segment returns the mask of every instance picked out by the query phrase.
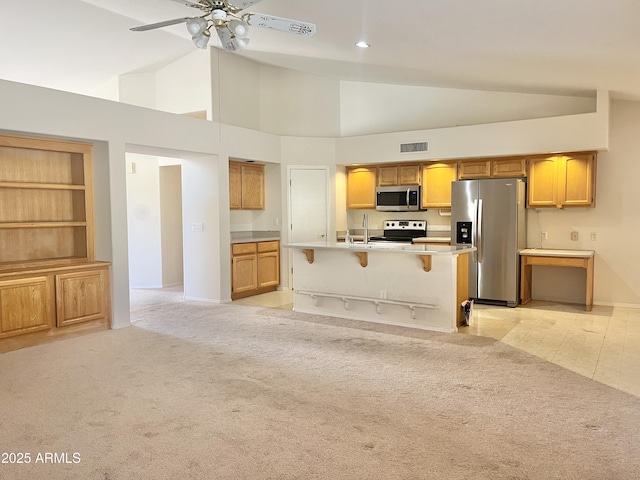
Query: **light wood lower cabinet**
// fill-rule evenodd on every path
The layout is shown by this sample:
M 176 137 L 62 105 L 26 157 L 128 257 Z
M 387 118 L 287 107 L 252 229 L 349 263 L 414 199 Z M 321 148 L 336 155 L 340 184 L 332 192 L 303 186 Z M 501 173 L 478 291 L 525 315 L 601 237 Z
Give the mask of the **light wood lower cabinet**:
M 109 306 L 106 302 L 107 292 L 108 271 L 104 269 L 60 274 L 55 276 L 56 286 L 57 314 L 57 326 L 61 327 L 77 323 L 103 319 L 108 316 Z
M 53 295 L 52 276 L 37 276 L 32 278 L 11 279 L 0 281 L 0 338 L 5 338 L 53 328 L 55 323 L 54 310 L 55 300 Z
M 95 262 L 87 264 L 44 268 L 27 272 L 21 271 L 5 271 L 0 274 L 0 353 L 34 345 L 56 339 L 110 328 L 111 320 L 111 308 L 109 263 Z
M 279 241 L 254 242 L 233 244 L 231 261 L 232 265 L 232 287 L 231 298 L 235 299 L 267 292 L 274 291 L 280 282 Z

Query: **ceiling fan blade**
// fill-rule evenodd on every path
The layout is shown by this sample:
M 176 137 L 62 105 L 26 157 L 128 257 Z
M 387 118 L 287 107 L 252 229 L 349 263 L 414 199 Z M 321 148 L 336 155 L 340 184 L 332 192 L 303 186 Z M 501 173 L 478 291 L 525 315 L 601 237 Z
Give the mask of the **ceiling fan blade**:
M 252 6 L 258 3 L 263 0 L 232 0 L 231 5 L 239 10 L 243 10 Z M 178 0 L 173 0 L 176 1 L 180 1 Z
M 178 3 L 195 8 L 198 8 L 205 11 L 209 11 L 209 7 L 200 3 L 192 2 L 188 0 L 170 0 L 177 3 Z
M 307 36 L 310 36 L 314 34 L 316 30 L 316 25 L 314 24 L 273 16 L 261 14 L 252 14 L 251 13 L 243 15 L 242 19 L 246 21 L 251 26 L 255 26 L 285 32 Z
M 132 28 L 129 30 L 134 31 L 146 31 L 159 28 L 186 22 L 191 17 L 186 17 L 182 18 L 174 19 L 155 23 Z

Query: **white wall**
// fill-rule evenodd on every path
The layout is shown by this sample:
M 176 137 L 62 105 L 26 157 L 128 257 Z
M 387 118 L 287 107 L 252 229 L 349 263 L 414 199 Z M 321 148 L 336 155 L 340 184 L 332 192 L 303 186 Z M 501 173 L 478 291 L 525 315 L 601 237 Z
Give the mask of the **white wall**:
M 340 133 L 340 100 L 339 83 L 335 80 L 285 69 L 266 66 L 260 66 L 260 130 L 279 135 L 314 137 L 338 137 Z
M 172 165 L 170 166 L 160 166 L 159 171 L 159 178 L 161 225 L 162 278 L 162 286 L 165 287 L 183 284 L 183 237 L 182 208 L 181 165 Z
M 336 162 L 341 164 L 412 161 L 523 154 L 559 151 L 599 150 L 608 148 L 609 120 L 609 92 L 598 92 L 597 111 L 593 113 L 465 126 L 342 138 L 336 140 Z M 400 154 L 400 143 L 429 141 L 429 152 L 414 154 Z M 387 118 L 393 124 L 394 118 Z
M 226 124 L 260 131 L 260 116 L 259 112 L 260 96 L 260 65 L 237 55 L 215 49 L 211 49 L 212 80 L 211 85 L 213 104 L 213 120 Z
M 428 129 L 509 121 L 593 112 L 596 110 L 596 98 L 514 93 L 396 85 L 386 85 L 360 82 L 342 81 L 340 85 L 340 136 L 354 136 Z
M 207 118 L 211 119 L 212 98 L 211 93 L 211 58 L 208 50 L 195 49 L 190 54 L 159 70 L 156 74 L 156 108 L 163 111 L 180 114 L 201 111 L 207 111 Z
M 161 216 L 158 161 L 156 157 L 136 154 L 127 154 L 127 162 L 129 166 L 129 171 L 126 177 L 127 181 L 127 208 L 128 228 L 129 270 L 130 287 L 135 288 L 162 288 Z

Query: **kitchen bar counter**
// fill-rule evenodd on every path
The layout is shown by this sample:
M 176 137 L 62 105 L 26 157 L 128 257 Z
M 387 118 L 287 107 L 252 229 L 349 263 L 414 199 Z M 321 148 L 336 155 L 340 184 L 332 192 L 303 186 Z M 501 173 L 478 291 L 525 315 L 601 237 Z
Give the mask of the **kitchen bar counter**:
M 447 245 L 377 244 L 350 244 L 332 241 L 321 241 L 284 245 L 293 250 L 294 294 L 294 311 L 448 332 L 454 332 L 465 323 L 461 303 L 468 298 L 468 255 L 475 248 L 453 247 Z
M 536 265 L 545 266 L 565 267 L 584 268 L 586 271 L 585 294 L 585 307 L 586 311 L 591 311 L 593 303 L 594 263 L 594 258 L 595 252 L 591 250 L 536 249 L 525 249 L 520 252 L 521 264 L 521 290 L 520 295 L 522 305 L 531 301 L 532 267 Z
M 350 243 L 330 241 L 317 241 L 313 242 L 309 242 L 285 245 L 283 246 L 290 248 L 314 250 L 319 249 L 328 249 L 354 251 L 371 252 L 377 251 L 395 254 L 446 255 L 455 255 L 469 253 L 475 251 L 475 247 L 471 247 L 453 246 L 437 244 L 420 244 L 375 242 L 365 244 L 361 242 Z

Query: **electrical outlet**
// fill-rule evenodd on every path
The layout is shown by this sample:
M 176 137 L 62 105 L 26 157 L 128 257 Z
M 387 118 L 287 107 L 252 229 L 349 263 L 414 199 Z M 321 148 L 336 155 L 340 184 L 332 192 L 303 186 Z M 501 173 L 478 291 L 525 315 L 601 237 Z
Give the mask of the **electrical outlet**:
M 548 232 L 541 232 L 541 239 L 543 240 L 547 240 L 548 238 Z
M 597 233 L 595 232 L 591 232 L 590 237 L 591 241 L 597 241 Z
M 575 231 L 572 231 L 571 234 L 571 240 L 574 241 L 578 241 L 579 239 L 579 232 Z

